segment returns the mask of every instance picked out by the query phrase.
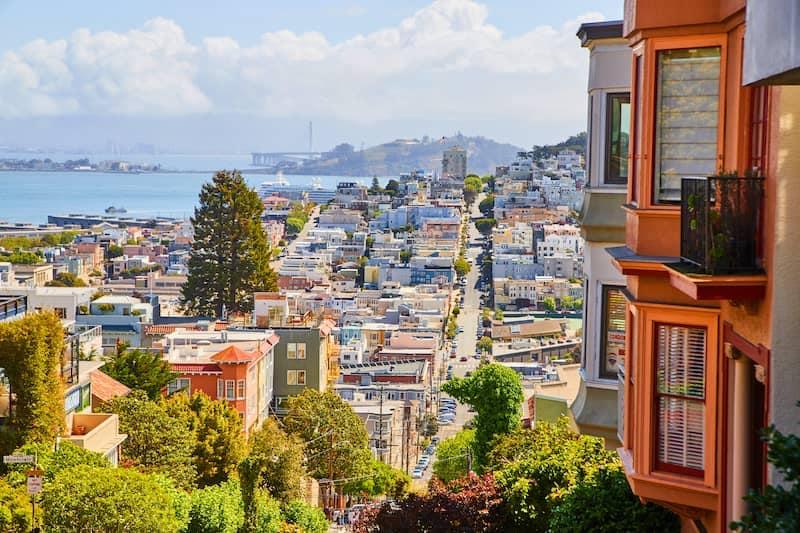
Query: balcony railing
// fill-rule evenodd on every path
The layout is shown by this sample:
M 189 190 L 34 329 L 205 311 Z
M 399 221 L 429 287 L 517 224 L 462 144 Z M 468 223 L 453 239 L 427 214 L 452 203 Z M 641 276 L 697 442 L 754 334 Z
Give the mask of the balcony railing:
M 760 177 L 711 176 L 683 178 L 681 186 L 681 260 L 698 268 L 698 273 L 715 275 L 757 273 L 761 271 L 762 217 L 764 186 L 764 179 Z

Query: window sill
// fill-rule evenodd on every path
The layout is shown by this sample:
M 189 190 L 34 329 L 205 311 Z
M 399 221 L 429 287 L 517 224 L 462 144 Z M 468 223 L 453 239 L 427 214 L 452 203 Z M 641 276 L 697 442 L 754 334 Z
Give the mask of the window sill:
M 634 460 L 632 449 L 618 448 L 618 452 L 628 481 L 634 494 L 644 500 L 674 508 L 676 506 L 680 507 L 683 514 L 690 515 L 695 514 L 699 515 L 707 511 L 714 511 L 718 509 L 719 491 L 717 487 L 710 487 L 695 478 L 662 472 L 653 472 L 646 474 L 636 472 L 633 466 Z
M 767 276 L 763 274 L 750 274 L 738 275 L 734 274 L 718 275 L 691 274 L 684 272 L 676 265 L 666 265 L 671 286 L 677 289 L 695 300 L 756 300 L 764 298 L 766 293 Z

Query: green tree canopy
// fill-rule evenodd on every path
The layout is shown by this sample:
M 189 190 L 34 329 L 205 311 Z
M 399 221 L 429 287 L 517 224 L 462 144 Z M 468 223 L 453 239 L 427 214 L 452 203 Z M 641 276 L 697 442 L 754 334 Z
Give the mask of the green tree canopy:
M 483 184 L 478 176 L 474 175 L 470 175 L 465 178 L 464 183 L 464 197 L 467 204 L 472 204 L 477 196 L 481 191 L 483 187 Z
M 466 476 L 469 472 L 469 465 L 470 455 L 474 453 L 475 429 L 464 429 L 453 436 L 443 440 L 436 449 L 436 460 L 433 466 L 433 472 L 439 479 L 446 483 Z
M 195 435 L 186 425 L 184 420 L 170 416 L 162 405 L 148 399 L 143 391 L 133 391 L 129 397 L 118 397 L 106 402 L 104 409 L 119 415 L 121 433 L 127 433 L 128 437 L 122 449 L 123 460 L 145 472 L 158 472 L 170 477 L 181 487 L 189 487 L 193 485 L 196 474 L 193 455 L 196 445 Z
M 656 531 L 676 531 L 678 525 L 674 515 L 662 508 L 652 504 L 642 505 L 629 488 L 618 457 L 613 451 L 606 450 L 602 439 L 577 434 L 570 430 L 566 418 L 562 417 L 557 423 L 537 422 L 535 429 L 519 429 L 498 439 L 488 457 L 487 467 L 493 470 L 515 528 L 526 531 L 600 531 L 604 532 L 627 531 L 643 532 Z
M 371 459 L 369 467 L 369 472 L 364 476 L 345 485 L 344 492 L 369 498 L 385 495 L 394 499 L 399 499 L 407 492 L 412 480 L 405 472 L 376 459 Z
M 220 484 L 194 490 L 191 494 L 189 517 L 186 533 L 237 533 L 244 523 L 244 512 L 239 484 L 234 479 Z
M 554 298 L 552 297 L 545 297 L 542 302 L 544 308 L 548 311 L 555 311 L 556 307 L 556 302 Z
M 56 533 L 79 533 L 87 531 L 125 531 L 134 533 L 177 532 L 183 528 L 174 494 L 156 476 L 141 473 L 133 469 L 78 466 L 61 471 L 51 483 L 45 485 L 42 498 L 45 531 Z
M 497 221 L 493 218 L 485 217 L 475 221 L 475 225 L 478 231 L 482 234 L 487 236 L 491 234 L 492 229 L 497 225 Z
M 128 348 L 125 344 L 117 348 L 115 352 L 106 357 L 103 372 L 132 389 L 144 391 L 150 399 L 154 400 L 160 398 L 162 389 L 177 377 L 168 361 L 162 357 L 160 353 Z
M 60 373 L 65 346 L 63 325 L 53 312 L 36 312 L 14 321 L 0 323 L 0 365 L 15 395 L 15 405 L 3 429 L 3 445 L 9 450 L 24 442 L 31 443 L 54 443 L 56 436 L 63 434 L 65 423 L 63 384 Z
M 112 467 L 110 461 L 101 454 L 81 448 L 69 441 L 61 440 L 56 451 L 51 443 L 26 444 L 15 450 L 14 454 L 35 455 L 37 459 L 37 464 L 44 472 L 45 481 L 52 481 L 61 471 L 75 466 L 84 465 L 99 467 Z M 30 465 L 15 465 L 10 467 L 9 478 L 21 484 L 25 481 L 26 473 Z
M 235 472 L 238 464 L 244 456 L 246 448 L 241 418 L 238 411 L 224 400 L 213 400 L 202 391 L 197 391 L 191 397 L 185 393 L 175 394 L 163 401 L 164 408 L 169 415 L 177 419 L 183 420 L 185 425 L 194 435 L 195 446 L 193 452 L 194 462 L 197 474 L 197 483 L 201 486 L 213 485 L 227 480 L 230 475 Z
M 286 522 L 297 526 L 305 533 L 327 533 L 330 526 L 322 510 L 317 507 L 312 506 L 301 500 L 294 500 L 286 505 L 283 511 Z
M 493 344 L 492 338 L 487 336 L 483 336 L 476 342 L 476 347 L 480 350 L 486 352 L 491 352 Z
M 493 194 L 488 194 L 479 204 L 479 209 L 485 217 L 490 217 L 493 213 L 495 198 Z
M 31 509 L 29 497 L 23 484 L 13 486 L 4 480 L 0 478 L 0 531 L 11 533 L 28 533 L 31 529 Z
M 182 289 L 181 301 L 184 307 L 193 314 L 220 317 L 225 313 L 248 312 L 252 310 L 254 291 L 276 291 L 277 277 L 270 267 L 271 250 L 261 223 L 262 203 L 256 192 L 249 187 L 239 172 L 219 171 L 213 178 L 212 182 L 203 185 L 200 195 L 200 205 L 196 208 L 191 221 L 194 227 L 194 239 L 188 265 L 189 276 Z
M 515 371 L 502 365 L 493 363 L 479 367 L 469 378 L 457 378 L 443 384 L 441 389 L 460 401 L 471 405 L 477 413 L 474 420 L 476 463 L 479 468 L 483 465 L 492 440 L 496 437 L 510 432 L 519 427 L 523 394 L 520 377 Z
M 460 277 L 466 276 L 469 272 L 471 267 L 468 261 L 462 257 L 458 257 L 454 262 L 454 267 L 457 275 Z
M 356 477 L 366 473 L 371 455 L 369 448 L 369 436 L 363 422 L 347 403 L 332 391 L 320 392 L 313 389 L 305 389 L 301 394 L 288 399 L 288 413 L 283 421 L 287 432 L 297 436 L 305 443 L 308 469 L 312 476 L 318 479 L 329 478 L 338 479 Z
M 45 286 L 60 287 L 85 287 L 87 286 L 83 279 L 80 278 L 74 274 L 69 272 L 60 272 L 55 276 L 53 280 L 46 283 Z
M 303 497 L 302 484 L 302 479 L 305 474 L 304 461 L 304 445 L 298 436 L 288 434 L 281 429 L 275 419 L 269 418 L 264 423 L 262 427 L 251 433 L 249 439 L 249 456 L 258 459 L 263 466 L 261 470 L 259 486 L 279 501 L 286 502 Z
M 287 217 L 285 225 L 285 230 L 288 235 L 295 235 L 299 234 L 302 230 L 305 224 L 302 219 L 295 217 Z

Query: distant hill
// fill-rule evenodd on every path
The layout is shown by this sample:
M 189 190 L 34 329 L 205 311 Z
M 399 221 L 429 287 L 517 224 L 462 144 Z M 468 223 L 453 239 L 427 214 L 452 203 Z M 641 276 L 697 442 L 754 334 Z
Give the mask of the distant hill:
M 415 169 L 440 170 L 442 151 L 457 145 L 466 149 L 468 154 L 467 165 L 469 173 L 484 174 L 494 172 L 495 166 L 508 164 L 522 148 L 509 144 L 501 143 L 479 136 L 467 136 L 460 134 L 435 140 L 427 138 L 419 139 L 400 139 L 358 151 L 350 144 L 340 144 L 317 160 L 306 162 L 302 165 L 292 168 L 282 168 L 285 174 L 315 174 L 357 176 L 393 176 L 411 171 Z
M 581 132 L 572 136 L 560 143 L 552 145 L 534 145 L 533 149 L 534 157 L 538 159 L 547 157 L 557 155 L 559 151 L 566 149 L 572 150 L 580 154 L 585 156 L 586 140 L 586 132 Z

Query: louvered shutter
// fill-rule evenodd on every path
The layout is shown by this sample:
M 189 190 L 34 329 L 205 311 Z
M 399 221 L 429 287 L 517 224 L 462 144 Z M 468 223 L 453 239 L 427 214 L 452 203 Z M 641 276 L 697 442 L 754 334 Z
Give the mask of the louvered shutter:
M 705 434 L 705 395 L 706 329 L 659 324 L 656 326 L 657 360 L 657 414 L 658 418 L 657 459 L 660 466 L 675 467 L 676 471 L 689 474 L 702 475 L 704 464 Z

